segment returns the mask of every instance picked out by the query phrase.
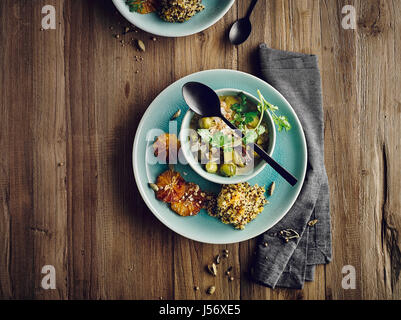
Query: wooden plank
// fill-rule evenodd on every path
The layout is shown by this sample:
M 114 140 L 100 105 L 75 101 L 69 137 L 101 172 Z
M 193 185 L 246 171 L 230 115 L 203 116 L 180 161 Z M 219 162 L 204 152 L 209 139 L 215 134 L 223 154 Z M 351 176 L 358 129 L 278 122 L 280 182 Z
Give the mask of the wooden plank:
M 5 54 L 3 67 L 4 77 L 3 97 L 4 105 L 7 110 L 9 123 L 7 136 L 8 142 L 7 152 L 9 165 L 8 172 L 8 188 L 6 187 L 6 200 L 4 204 L 6 219 L 4 223 L 8 223 L 7 227 L 10 232 L 6 250 L 8 251 L 7 276 L 11 281 L 11 287 L 7 290 L 12 292 L 14 298 L 33 298 L 34 287 L 33 242 L 34 236 L 30 229 L 33 215 L 32 208 L 33 204 L 32 193 L 33 154 L 31 129 L 27 124 L 31 123 L 32 116 L 30 103 L 28 101 L 32 95 L 32 58 L 31 54 L 33 31 L 30 27 L 29 20 L 25 24 L 21 23 L 22 18 L 31 16 L 33 6 L 29 4 L 22 9 L 17 2 L 13 7 L 11 1 L 7 1 L 3 6 L 12 9 L 11 14 L 6 14 L 6 10 L 2 11 L 4 50 Z M 18 46 L 19 43 L 26 43 L 23 47 Z
M 308 0 L 285 1 L 281 0 L 275 1 L 259 2 L 252 16 L 252 20 L 255 21 L 253 31 L 249 40 L 238 48 L 239 62 L 239 69 L 253 74 L 260 75 L 257 64 L 258 58 L 258 45 L 263 42 L 276 49 L 287 50 L 320 55 L 321 50 L 320 17 L 320 6 L 318 1 Z M 278 289 L 273 291 L 251 282 L 245 276 L 241 284 L 241 298 L 246 299 L 256 298 L 263 299 L 324 299 L 324 267 L 318 267 L 316 274 L 316 281 L 306 284 L 305 290 L 299 291 Z M 251 263 L 252 253 L 257 242 L 255 240 L 249 243 L 244 243 L 240 245 L 241 251 L 241 263 L 243 267 L 248 268 Z M 239 15 L 241 16 L 245 14 L 249 4 L 248 0 L 240 3 Z
M 65 299 L 67 295 L 67 285 L 66 281 L 67 271 L 67 205 L 66 172 L 65 164 L 66 156 L 65 88 L 64 79 L 64 30 L 62 26 L 62 11 L 63 1 L 48 1 L 46 2 L 36 2 L 32 9 L 32 21 L 29 26 L 33 31 L 32 43 L 33 49 L 32 53 L 33 58 L 31 83 L 33 92 L 31 97 L 27 96 L 31 103 L 29 111 L 32 115 L 31 129 L 33 134 L 29 139 L 32 143 L 33 179 L 32 184 L 33 216 L 29 231 L 33 234 L 34 244 L 33 257 L 34 261 L 35 289 L 34 294 L 36 299 Z M 42 8 L 46 3 L 60 9 L 56 11 L 56 30 L 41 30 Z M 40 284 L 43 276 L 40 271 L 44 265 L 51 265 L 55 267 L 56 273 L 56 290 L 43 290 Z
M 0 221 L 0 298 L 5 299 L 12 299 L 13 295 L 12 284 L 12 276 L 10 272 L 11 264 L 11 227 L 10 198 L 9 167 L 10 169 L 9 156 L 9 152 L 0 152 L 0 208 L 1 212 Z M 7 20 L 4 14 L 8 4 L 4 0 L 0 5 L 0 42 L 2 45 L 2 50 L 0 50 L 0 71 L 0 98 L 0 146 L 1 150 L 9 151 L 10 139 L 8 135 L 9 129 L 9 112 L 8 103 L 10 98 L 6 96 L 9 72 L 6 71 L 6 66 L 9 62 L 9 57 L 8 52 L 10 44 L 7 40 Z
M 67 175 L 68 209 L 68 245 L 69 249 L 68 258 L 68 296 L 73 299 L 98 298 L 98 268 L 96 240 L 97 202 L 97 140 L 95 122 L 95 76 L 96 65 L 94 57 L 95 53 L 95 47 L 93 40 L 94 7 L 92 2 L 66 1 L 63 9 L 66 17 L 65 26 L 65 69 L 67 128 L 67 157 L 66 161 Z
M 2 143 L 5 148 L 7 156 L 3 164 L 2 171 L 6 175 L 2 179 L 2 229 L 8 238 L 3 240 L 2 255 L 2 289 L 4 297 L 23 298 L 55 299 L 66 297 L 66 287 L 65 283 L 66 269 L 65 253 L 66 249 L 66 198 L 63 169 L 58 166 L 58 161 L 62 161 L 65 153 L 64 126 L 63 83 L 58 76 L 63 75 L 62 29 L 45 32 L 40 31 L 42 5 L 37 2 L 28 4 L 8 1 L 3 3 L 2 15 L 4 54 L 2 58 L 2 110 L 7 110 L 2 118 L 7 130 L 2 137 Z M 57 290 L 46 291 L 41 288 L 42 270 L 43 265 L 52 265 L 56 268 Z
M 401 289 L 399 278 L 401 267 L 401 240 L 399 236 L 401 228 L 401 220 L 399 216 L 400 206 L 400 167 L 397 163 L 400 158 L 400 139 L 396 129 L 400 127 L 401 117 L 401 95 L 398 89 L 400 81 L 399 65 L 401 40 L 399 35 L 401 31 L 401 20 L 397 12 L 400 12 L 400 1 L 359 1 L 358 42 L 358 98 L 361 110 L 360 117 L 360 147 L 362 172 L 360 196 L 360 205 L 362 216 L 360 220 L 361 248 L 361 290 L 363 299 L 396 299 L 400 297 Z
M 358 276 L 356 290 L 342 290 L 342 266 L 353 265 L 359 275 L 361 270 L 359 249 L 361 240 L 359 232 L 360 214 L 359 198 L 360 186 L 360 152 L 359 148 L 360 136 L 359 128 L 360 124 L 360 107 L 357 100 L 356 84 L 358 80 L 356 74 L 357 63 L 356 34 L 353 30 L 345 30 L 341 27 L 342 7 L 348 4 L 354 5 L 354 1 L 338 1 L 334 6 L 332 1 L 321 1 L 322 59 L 322 75 L 325 112 L 325 158 L 331 194 L 331 210 L 333 235 L 333 262 L 326 267 L 326 299 L 354 299 L 361 298 L 360 280 Z

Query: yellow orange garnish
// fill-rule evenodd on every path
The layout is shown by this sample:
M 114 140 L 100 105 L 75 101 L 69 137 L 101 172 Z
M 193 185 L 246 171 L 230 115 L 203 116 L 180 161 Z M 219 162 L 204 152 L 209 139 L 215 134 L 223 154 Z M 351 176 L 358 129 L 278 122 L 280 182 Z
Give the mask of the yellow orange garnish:
M 153 143 L 154 154 L 158 159 L 167 163 L 176 161 L 178 158 L 178 152 L 180 148 L 180 142 L 175 134 L 168 134 L 166 133 L 159 136 L 156 140 L 154 144 Z
M 184 196 L 179 200 L 171 203 L 171 209 L 178 214 L 185 217 L 189 216 L 193 216 L 197 215 L 204 205 L 206 198 L 206 194 L 201 191 L 198 185 L 191 183 L 186 184 L 185 192 Z
M 163 173 L 157 178 L 157 182 L 156 184 L 159 189 L 156 193 L 156 197 L 160 200 L 166 203 L 170 203 L 173 202 L 178 201 L 184 196 L 186 188 L 186 184 L 184 180 L 179 173 L 171 170 L 168 170 Z

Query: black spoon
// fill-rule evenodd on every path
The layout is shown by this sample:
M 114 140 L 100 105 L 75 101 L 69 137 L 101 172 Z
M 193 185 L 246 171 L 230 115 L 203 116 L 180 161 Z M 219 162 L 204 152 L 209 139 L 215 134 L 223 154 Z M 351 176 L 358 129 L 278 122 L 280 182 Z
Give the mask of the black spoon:
M 192 111 L 203 117 L 220 117 L 232 130 L 240 130 L 222 115 L 221 110 L 220 101 L 218 96 L 213 89 L 199 82 L 188 82 L 183 86 L 182 91 L 184 99 Z M 294 187 L 297 182 L 297 179 L 273 159 L 261 148 L 256 144 L 249 145 L 254 148 L 254 151 L 258 154 L 276 171 L 290 184 Z
M 239 45 L 247 40 L 252 30 L 252 26 L 250 21 L 250 17 L 253 10 L 258 0 L 252 0 L 245 17 L 236 21 L 232 26 L 229 33 L 229 38 L 231 43 L 235 45 Z

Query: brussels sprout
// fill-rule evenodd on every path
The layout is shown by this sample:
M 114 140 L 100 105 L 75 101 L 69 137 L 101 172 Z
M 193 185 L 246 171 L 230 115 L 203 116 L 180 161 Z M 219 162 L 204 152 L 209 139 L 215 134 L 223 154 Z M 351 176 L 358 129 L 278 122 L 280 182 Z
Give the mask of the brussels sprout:
M 217 172 L 218 170 L 218 165 L 216 163 L 212 162 L 208 162 L 205 167 L 206 167 L 206 171 L 213 174 Z
M 220 173 L 224 176 L 229 177 L 235 176 L 236 174 L 236 170 L 237 168 L 235 164 L 231 163 L 227 164 L 225 164 L 221 165 L 220 169 Z
M 225 96 L 225 101 L 229 109 L 232 105 L 233 105 L 240 102 L 238 98 L 234 96 L 227 96 L 226 98 Z
M 210 129 L 213 125 L 213 119 L 208 117 L 209 118 L 202 118 L 199 120 L 199 124 L 200 128 L 205 129 Z
M 256 128 L 259 123 L 260 118 L 255 114 L 253 115 L 252 115 L 247 116 L 251 118 L 251 121 L 247 123 L 248 128 L 254 129 L 255 128 Z

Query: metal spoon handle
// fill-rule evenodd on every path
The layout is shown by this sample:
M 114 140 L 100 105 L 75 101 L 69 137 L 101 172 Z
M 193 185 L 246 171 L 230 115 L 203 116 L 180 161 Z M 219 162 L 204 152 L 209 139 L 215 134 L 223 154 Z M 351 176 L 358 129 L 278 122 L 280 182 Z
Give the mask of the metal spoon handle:
M 249 19 L 254 8 L 258 0 L 252 0 L 252 1 L 249 7 L 247 12 L 246 17 Z
M 256 144 L 254 144 L 254 151 L 260 156 L 278 173 L 292 186 L 295 186 L 298 182 L 296 178 L 278 163 L 267 154 L 261 147 Z
M 254 150 L 258 155 L 262 158 L 278 173 L 292 186 L 295 186 L 298 182 L 296 178 L 278 163 L 272 158 L 260 147 L 256 144 L 253 144 Z M 223 121 L 232 129 L 238 132 L 238 128 L 237 128 L 228 120 L 223 116 L 220 116 Z

